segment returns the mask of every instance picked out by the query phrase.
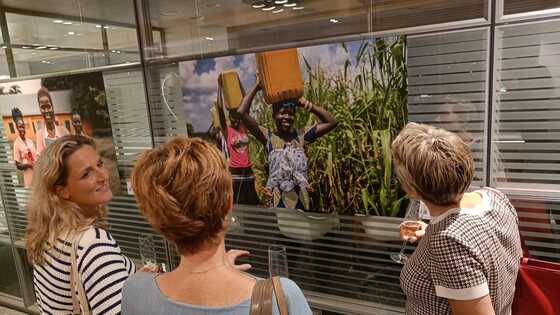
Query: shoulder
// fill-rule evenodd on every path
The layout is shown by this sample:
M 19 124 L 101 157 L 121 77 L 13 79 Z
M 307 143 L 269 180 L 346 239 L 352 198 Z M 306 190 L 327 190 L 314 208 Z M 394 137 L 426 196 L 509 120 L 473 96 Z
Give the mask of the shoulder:
M 70 134 L 69 132 L 64 125 L 56 125 L 56 127 L 61 135 L 66 135 Z
M 146 307 L 146 304 L 140 301 L 145 301 L 148 296 L 153 296 L 158 289 L 157 288 L 154 278 L 156 274 L 143 272 L 137 272 L 129 277 L 125 282 L 123 286 L 122 297 L 122 303 L 123 313 L 127 313 L 131 314 L 140 313 L 147 310 L 145 309 L 141 310 L 136 308 L 141 308 Z M 149 300 L 154 302 L 154 299 L 150 297 Z
M 106 230 L 96 227 L 90 226 L 83 234 L 79 242 L 78 252 L 79 270 L 82 270 L 82 263 L 85 261 L 97 260 L 103 257 L 110 257 L 110 255 L 120 255 L 121 251 L 112 236 Z
M 109 232 L 101 228 L 93 227 L 95 226 L 90 226 L 83 234 L 80 240 L 79 245 L 82 247 L 88 247 L 94 244 L 101 243 L 112 244 L 116 244 L 115 240 L 112 237 Z
M 302 291 L 297 284 L 293 281 L 287 278 L 280 278 L 282 287 L 288 306 L 289 310 L 289 314 L 311 314 L 311 310 L 305 297 Z
M 123 289 L 123 298 L 127 298 L 127 293 L 132 295 L 140 292 L 145 292 L 146 289 L 155 287 L 155 280 L 154 280 L 156 273 L 138 272 L 129 277 L 125 283 Z

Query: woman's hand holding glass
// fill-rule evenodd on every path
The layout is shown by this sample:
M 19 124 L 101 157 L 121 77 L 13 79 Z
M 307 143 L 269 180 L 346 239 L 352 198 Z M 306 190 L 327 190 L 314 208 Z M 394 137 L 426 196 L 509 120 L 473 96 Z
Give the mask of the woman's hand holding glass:
M 424 236 L 427 225 L 425 222 L 419 220 L 415 221 L 408 220 L 402 222 L 399 227 L 400 229 L 400 236 L 401 240 L 409 242 L 414 243 L 420 240 Z

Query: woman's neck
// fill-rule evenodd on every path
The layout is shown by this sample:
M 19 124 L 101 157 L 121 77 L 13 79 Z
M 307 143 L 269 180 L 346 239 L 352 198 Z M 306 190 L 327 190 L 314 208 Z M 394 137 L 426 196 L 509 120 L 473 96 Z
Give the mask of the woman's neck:
M 479 193 L 474 192 L 469 193 L 465 193 L 459 197 L 457 201 L 449 205 L 442 206 L 431 203 L 425 200 L 422 200 L 428 208 L 429 212 L 432 217 L 436 217 L 452 209 L 461 208 L 472 208 L 477 206 L 481 202 L 482 198 Z
M 459 208 L 461 204 L 462 195 L 457 201 L 452 203 L 448 205 L 437 205 L 425 200 L 422 200 L 427 207 L 432 218 L 439 216 L 447 211 L 452 209 Z
M 180 265 L 173 271 L 185 275 L 192 274 L 199 274 L 222 267 L 227 267 L 227 263 L 225 253 L 225 245 L 223 237 L 217 245 L 208 245 L 195 253 L 181 255 Z

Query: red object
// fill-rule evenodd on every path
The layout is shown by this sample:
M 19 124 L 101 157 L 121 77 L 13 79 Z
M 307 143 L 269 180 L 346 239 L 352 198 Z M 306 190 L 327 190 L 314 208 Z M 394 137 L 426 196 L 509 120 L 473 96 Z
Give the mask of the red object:
M 523 257 L 517 279 L 515 295 L 512 308 L 512 315 L 556 315 L 560 314 L 560 264 L 556 263 L 543 261 L 531 258 Z

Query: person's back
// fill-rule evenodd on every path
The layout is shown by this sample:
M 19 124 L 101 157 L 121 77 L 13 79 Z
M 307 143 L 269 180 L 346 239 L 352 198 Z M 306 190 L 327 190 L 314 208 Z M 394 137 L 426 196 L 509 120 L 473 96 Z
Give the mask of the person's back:
M 218 291 L 209 297 L 213 300 L 213 306 L 199 305 L 195 305 L 176 300 L 169 297 L 164 294 L 156 281 L 156 275 L 148 273 L 137 273 L 130 278 L 125 284 L 123 290 L 122 315 L 131 314 L 137 315 L 148 314 L 187 315 L 193 314 L 202 315 L 248 315 L 250 311 L 251 297 L 249 296 L 236 304 L 220 305 L 220 301 L 227 300 L 228 297 L 218 293 Z M 311 311 L 303 294 L 299 287 L 292 281 L 285 278 L 281 278 L 281 282 L 286 301 L 288 308 L 289 314 L 311 314 Z M 273 310 L 273 314 L 278 315 L 278 307 L 274 301 Z M 195 296 L 201 294 L 200 290 L 193 290 L 190 294 Z M 187 291 L 184 295 L 188 297 L 189 293 Z M 220 285 L 224 286 L 227 284 L 223 283 Z
M 127 281 L 123 293 L 123 314 L 198 314 L 249 315 L 251 295 L 256 282 L 255 278 L 235 268 L 227 259 L 225 248 L 225 235 L 233 220 L 233 199 L 232 178 L 225 159 L 215 146 L 200 139 L 177 137 L 163 145 L 144 152 L 137 162 L 132 174 L 132 184 L 140 210 L 154 229 L 176 245 L 181 260 L 174 270 L 157 276 L 140 274 Z M 291 314 L 312 314 L 300 289 L 290 280 L 286 279 L 282 281 Z

